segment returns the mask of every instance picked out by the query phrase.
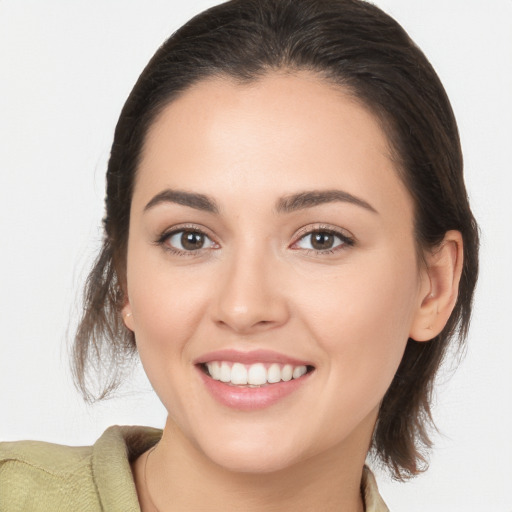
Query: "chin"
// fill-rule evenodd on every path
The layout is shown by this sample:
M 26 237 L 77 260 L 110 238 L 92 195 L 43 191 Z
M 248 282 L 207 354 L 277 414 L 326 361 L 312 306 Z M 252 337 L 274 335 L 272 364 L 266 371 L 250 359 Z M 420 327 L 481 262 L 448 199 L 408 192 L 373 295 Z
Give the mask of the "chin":
M 245 430 L 244 434 L 224 432 L 217 432 L 213 435 L 200 436 L 196 437 L 196 445 L 205 456 L 215 464 L 231 472 L 261 474 L 270 473 L 282 470 L 291 466 L 298 462 L 304 454 L 304 450 L 300 448 L 303 444 L 295 441 L 288 435 L 281 436 L 274 430 L 267 435 L 268 431 L 259 434 L 253 429 L 249 431 Z
M 254 474 L 267 474 L 276 472 L 290 467 L 298 461 L 298 453 L 291 454 L 271 449 L 263 449 L 259 446 L 238 448 L 230 446 L 219 447 L 219 449 L 208 450 L 203 453 L 214 463 L 227 471 L 235 473 Z

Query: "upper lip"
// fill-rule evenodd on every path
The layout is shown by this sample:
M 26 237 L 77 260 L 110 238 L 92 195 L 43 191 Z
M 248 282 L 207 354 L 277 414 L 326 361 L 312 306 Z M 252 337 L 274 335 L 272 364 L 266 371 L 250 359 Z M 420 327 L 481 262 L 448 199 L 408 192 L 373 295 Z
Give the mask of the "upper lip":
M 274 363 L 289 364 L 295 366 L 313 366 L 309 361 L 303 360 L 273 351 L 260 349 L 251 351 L 241 351 L 234 349 L 224 349 L 207 353 L 197 358 L 193 364 L 203 364 L 214 361 L 238 362 L 243 364 L 266 363 L 270 364 Z

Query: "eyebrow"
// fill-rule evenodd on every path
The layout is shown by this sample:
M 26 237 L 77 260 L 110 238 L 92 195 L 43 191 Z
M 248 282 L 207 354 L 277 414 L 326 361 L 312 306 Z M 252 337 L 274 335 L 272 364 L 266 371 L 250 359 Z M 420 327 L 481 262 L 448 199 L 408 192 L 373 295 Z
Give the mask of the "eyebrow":
M 173 203 L 182 205 L 199 210 L 217 214 L 219 213 L 219 208 L 213 199 L 203 194 L 170 189 L 166 189 L 155 196 L 148 202 L 143 211 L 147 211 L 162 203 Z
M 288 213 L 303 209 L 314 207 L 322 204 L 334 202 L 343 202 L 353 204 L 363 208 L 373 213 L 378 213 L 376 209 L 364 200 L 349 193 L 341 190 L 334 189 L 330 190 L 306 191 L 284 197 L 279 200 L 276 209 L 278 213 Z
M 300 210 L 314 207 L 320 205 L 333 202 L 343 202 L 353 204 L 363 208 L 373 213 L 378 213 L 376 209 L 364 200 L 349 193 L 341 190 L 321 190 L 305 191 L 283 197 L 279 199 L 276 205 L 276 211 L 279 213 L 289 213 Z M 173 203 L 182 205 L 199 210 L 211 213 L 218 214 L 220 209 L 214 199 L 204 194 L 188 192 L 179 190 L 166 189 L 153 197 L 145 206 L 144 211 L 147 211 L 162 203 Z

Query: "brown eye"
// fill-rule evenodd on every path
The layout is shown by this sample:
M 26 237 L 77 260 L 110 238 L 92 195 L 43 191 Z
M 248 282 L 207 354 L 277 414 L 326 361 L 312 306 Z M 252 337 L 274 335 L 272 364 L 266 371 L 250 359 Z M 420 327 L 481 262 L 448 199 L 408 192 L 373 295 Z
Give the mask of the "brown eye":
M 323 230 L 318 229 L 309 232 L 303 236 L 294 244 L 294 248 L 309 250 L 320 252 L 324 251 L 329 252 L 335 249 L 353 245 L 353 240 L 340 233 L 323 229 Z
M 204 236 L 202 233 L 194 232 L 188 232 L 184 231 L 186 232 L 182 232 L 181 239 L 181 243 L 182 247 L 186 250 L 196 250 L 202 248 L 204 244 Z
M 334 246 L 335 238 L 333 234 L 326 232 L 315 232 L 310 235 L 311 239 L 311 246 L 316 250 L 323 250 L 330 249 Z
M 173 233 L 166 237 L 165 243 L 173 249 L 184 252 L 190 252 L 214 247 L 214 242 L 205 234 L 199 231 L 189 230 L 181 230 Z

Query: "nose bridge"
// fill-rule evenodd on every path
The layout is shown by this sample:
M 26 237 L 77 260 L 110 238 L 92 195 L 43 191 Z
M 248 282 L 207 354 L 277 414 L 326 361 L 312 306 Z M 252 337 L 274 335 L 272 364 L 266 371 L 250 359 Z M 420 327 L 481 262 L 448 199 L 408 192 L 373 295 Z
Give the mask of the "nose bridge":
M 253 239 L 239 244 L 231 250 L 229 255 L 226 259 L 217 296 L 216 321 L 240 333 L 251 332 L 277 326 L 285 322 L 288 317 L 288 305 L 277 278 L 278 268 L 278 260 L 269 245 Z

